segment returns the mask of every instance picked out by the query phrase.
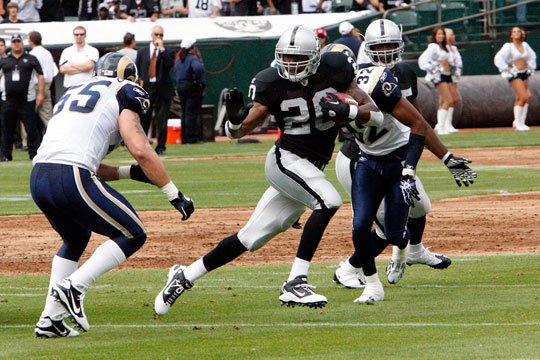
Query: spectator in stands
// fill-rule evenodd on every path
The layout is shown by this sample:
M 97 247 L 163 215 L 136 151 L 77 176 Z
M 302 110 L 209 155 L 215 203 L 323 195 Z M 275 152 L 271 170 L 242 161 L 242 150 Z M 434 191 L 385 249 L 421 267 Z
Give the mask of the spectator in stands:
M 452 81 L 449 85 L 450 92 L 453 100 L 453 104 L 456 104 L 458 100 L 458 93 L 457 86 L 460 80 L 462 73 L 463 65 L 462 58 L 458 49 L 455 45 L 455 35 L 452 29 L 448 28 L 444 29 L 447 41 L 447 50 L 450 55 L 449 62 L 451 69 L 451 73 Z M 448 109 L 448 122 L 446 123 L 447 131 L 450 133 L 459 132 L 452 124 L 453 120 L 454 106 L 450 106 Z
M 40 16 L 41 22 L 50 22 L 57 21 L 64 22 L 64 13 L 62 5 L 62 0 L 45 0 L 39 12 Z
M 100 4 L 100 0 L 79 0 L 78 15 L 78 20 L 83 21 L 98 20 L 99 16 L 98 13 L 98 9 Z
M 137 55 L 136 44 L 135 35 L 132 33 L 128 32 L 124 35 L 123 40 L 123 44 L 124 44 L 123 48 L 117 51 L 119 53 L 123 55 L 128 56 L 135 64 L 136 62 Z
M 174 53 L 164 47 L 164 31 L 163 27 L 159 25 L 152 26 L 151 37 L 151 41 L 149 45 L 138 50 L 137 55 L 136 64 L 139 72 L 139 76 L 143 84 L 143 88 L 149 93 L 151 104 L 147 112 L 141 119 L 141 124 L 145 132 L 149 134 L 151 124 L 154 111 L 155 111 L 155 119 L 157 143 L 155 150 L 158 155 L 164 155 L 166 150 L 167 123 L 169 114 L 169 109 L 174 92 L 174 86 L 171 77 L 171 71 L 174 65 Z
M 362 11 L 367 10 L 378 11 L 383 12 L 384 10 L 383 4 L 379 1 L 377 0 L 353 0 L 352 5 L 350 9 L 350 11 Z
M 325 47 L 328 43 L 328 37 L 325 28 L 319 28 L 315 30 L 315 32 L 319 41 L 320 47 L 321 49 Z
M 43 4 L 43 0 L 11 0 L 17 3 L 19 7 L 18 18 L 25 23 L 40 22 L 40 18 L 39 11 Z
M 182 123 L 182 144 L 189 144 L 200 143 L 202 139 L 200 131 L 200 117 L 203 95 L 204 90 L 206 86 L 206 78 L 205 69 L 197 54 L 195 46 L 196 39 L 184 39 L 181 43 L 181 49 L 179 57 L 176 61 L 174 69 L 176 90 L 180 99 Z
M 3 19 L 2 23 L 23 23 L 23 21 L 18 17 L 19 7 L 17 3 L 12 1 L 7 4 L 8 14 L 4 20 Z
M 249 12 L 249 6 L 250 0 L 230 0 L 232 7 L 231 12 L 231 16 L 247 16 Z
M 206 6 L 200 6 L 200 0 L 187 0 L 189 13 L 188 18 L 205 18 L 203 17 L 215 18 L 220 13 L 221 7 L 221 0 L 210 0 L 205 2 Z
M 350 48 L 353 53 L 358 57 L 360 48 L 362 41 L 360 38 L 359 32 L 349 21 L 345 21 L 339 24 L 339 32 L 342 36 L 333 42 L 345 45 Z
M 119 18 L 128 20 L 131 22 L 136 22 L 138 18 L 148 18 L 154 22 L 158 19 L 161 12 L 161 7 L 159 1 L 149 0 L 122 0 L 120 4 Z
M 251 16 L 264 15 L 275 15 L 279 12 L 278 11 L 274 4 L 275 3 L 271 0 L 260 0 L 255 1 L 251 1 L 250 4 L 250 9 L 248 14 Z
M 536 54 L 526 41 L 526 34 L 525 30 L 519 27 L 513 27 L 510 32 L 509 36 L 509 40 L 496 54 L 494 60 L 495 65 L 499 70 L 502 77 L 508 80 L 515 94 L 513 111 L 514 115 L 513 127 L 519 131 L 526 131 L 530 128 L 525 124 L 527 116 L 529 103 L 532 97 L 527 78 L 534 74 L 537 64 L 536 60 L 537 58 Z
M 419 57 L 418 62 L 420 69 L 427 72 L 426 81 L 433 83 L 435 86 L 439 95 L 439 104 L 437 114 L 437 123 L 434 130 L 438 135 L 446 135 L 450 133 L 447 124 L 451 122 L 450 115 L 448 109 L 455 106 L 454 99 L 451 94 L 450 85 L 452 82 L 452 75 L 450 63 L 450 53 L 448 53 L 446 35 L 443 27 L 435 27 L 432 33 L 432 41 L 424 52 Z
M 98 15 L 97 20 L 111 20 L 112 18 L 112 16 L 110 12 L 109 11 L 109 5 L 108 7 L 107 3 L 100 3 L 98 9 Z
M 36 105 L 42 106 L 44 97 L 44 81 L 42 69 L 37 58 L 25 52 L 21 34 L 16 33 L 11 36 L 11 51 L 7 57 L 0 60 L 0 70 L 3 75 L 1 80 L 4 91 L 2 95 L 2 135 L 0 161 L 12 161 L 12 156 L 14 132 L 19 120 L 23 121 L 28 137 L 28 149 L 30 160 L 36 155 L 41 139 L 39 124 L 35 111 Z M 39 86 L 37 94 L 32 80 L 36 73 Z
M 394 8 L 410 6 L 411 0 L 379 0 L 380 4 L 381 3 L 384 10 L 389 10 Z
M 297 1 L 299 0 L 273 0 L 274 4 L 277 9 L 278 13 L 282 15 L 293 14 L 297 14 L 302 11 L 299 7 L 301 6 L 301 2 L 300 5 Z
M 51 93 L 51 85 L 55 76 L 58 74 L 59 70 L 50 52 L 42 46 L 42 37 L 40 33 L 36 31 L 31 31 L 28 35 L 28 44 L 32 50 L 29 53 L 37 58 L 43 71 L 44 83 L 44 99 L 42 104 L 36 108 L 37 113 L 43 124 L 43 129 L 45 130 L 52 115 L 52 106 L 53 108 Z M 36 84 L 36 91 L 39 91 L 39 84 Z
M 302 0 L 302 13 L 315 13 L 322 12 L 322 8 L 323 0 Z
M 186 17 L 189 13 L 188 9 L 184 7 L 184 0 L 160 0 L 161 8 L 161 13 L 162 17 L 167 18 L 179 18 Z
M 99 53 L 96 48 L 86 43 L 86 37 L 87 33 L 85 27 L 78 25 L 73 30 L 74 44 L 62 51 L 59 62 L 59 69 L 62 74 L 64 74 L 64 79 L 63 83 L 65 88 L 69 87 L 92 78 L 95 65 L 99 58 Z

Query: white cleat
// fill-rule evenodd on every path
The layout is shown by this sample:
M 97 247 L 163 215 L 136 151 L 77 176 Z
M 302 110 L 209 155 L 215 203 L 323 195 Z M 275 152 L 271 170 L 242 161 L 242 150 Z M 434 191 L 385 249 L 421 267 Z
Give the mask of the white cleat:
M 387 267 L 386 272 L 387 279 L 390 285 L 391 284 L 397 284 L 400 280 L 402 277 L 404 273 L 406 268 L 406 262 L 400 263 L 392 261 L 391 261 Z
M 312 290 L 316 287 L 307 283 L 307 277 L 300 275 L 290 281 L 284 283 L 280 291 L 279 299 L 282 304 L 290 307 L 301 306 L 312 308 L 323 308 L 327 303 L 327 298 L 324 296 L 316 293 Z
M 193 283 L 185 279 L 183 271 L 187 268 L 185 266 L 177 265 L 173 265 L 169 270 L 166 286 L 158 293 L 155 299 L 154 310 L 157 315 L 163 315 L 167 313 L 178 298 L 186 289 L 190 289 L 193 287 Z
M 346 288 L 352 288 L 357 289 L 365 287 L 365 278 L 362 269 L 357 272 L 352 272 L 342 268 L 343 261 L 336 270 L 334 274 L 333 281 L 337 284 L 344 286 Z
M 379 281 L 375 283 L 367 283 L 363 292 L 362 291 L 362 295 L 353 301 L 354 303 L 365 304 L 373 304 L 374 302 L 383 301 L 384 299 L 384 290 L 382 285 Z
M 452 264 L 451 259 L 441 254 L 435 253 L 430 252 L 427 248 L 423 248 L 420 252 L 409 252 L 407 256 L 407 265 L 418 264 L 424 264 L 436 269 L 443 269 L 447 268 Z

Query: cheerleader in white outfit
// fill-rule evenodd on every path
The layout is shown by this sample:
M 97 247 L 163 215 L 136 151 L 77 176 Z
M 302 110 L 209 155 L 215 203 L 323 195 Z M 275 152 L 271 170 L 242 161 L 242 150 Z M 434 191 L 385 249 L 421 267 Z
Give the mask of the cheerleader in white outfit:
M 444 28 L 445 32 L 447 41 L 447 50 L 450 55 L 450 61 L 452 82 L 450 85 L 450 89 L 454 104 L 456 104 L 458 100 L 457 86 L 460 80 L 462 73 L 463 65 L 462 58 L 458 49 L 454 44 L 455 42 L 455 35 L 452 29 L 448 28 Z M 446 128 L 449 133 L 459 132 L 459 130 L 454 127 L 452 123 L 453 119 L 454 106 L 448 108 L 448 120 L 446 124 Z
M 515 98 L 513 110 L 514 116 L 513 127 L 519 131 L 526 131 L 530 129 L 525 123 L 528 110 L 529 102 L 532 96 L 528 85 L 528 77 L 534 74 L 536 67 L 536 54 L 525 40 L 526 34 L 524 29 L 514 26 L 510 32 L 509 40 L 496 54 L 494 60 L 495 65 L 499 70 L 502 77 L 508 80 L 515 94 Z
M 432 82 L 435 86 L 439 94 L 439 105 L 437 113 L 437 123 L 434 130 L 438 135 L 445 135 L 449 134 L 447 123 L 452 121 L 449 115 L 449 108 L 454 108 L 455 102 L 451 93 L 450 86 L 452 83 L 452 75 L 450 61 L 450 54 L 447 48 L 447 42 L 444 28 L 440 27 L 436 27 L 433 31 L 432 36 L 432 41 L 418 59 L 419 68 L 427 72 L 426 77 L 426 81 Z

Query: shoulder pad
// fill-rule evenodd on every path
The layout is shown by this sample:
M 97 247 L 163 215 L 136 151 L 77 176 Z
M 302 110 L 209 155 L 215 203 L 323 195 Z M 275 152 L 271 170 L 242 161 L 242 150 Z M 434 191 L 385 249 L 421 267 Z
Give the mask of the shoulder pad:
M 140 115 L 142 115 L 146 113 L 150 106 L 149 94 L 141 87 L 137 84 L 129 81 L 122 81 L 122 82 L 118 89 L 116 95 L 119 105 L 119 109 L 120 113 L 123 109 L 129 109 L 135 112 Z

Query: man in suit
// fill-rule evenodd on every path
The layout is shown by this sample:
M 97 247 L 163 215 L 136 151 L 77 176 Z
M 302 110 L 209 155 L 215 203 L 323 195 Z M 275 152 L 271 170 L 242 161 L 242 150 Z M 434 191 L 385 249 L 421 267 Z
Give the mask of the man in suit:
M 162 26 L 157 25 L 152 28 L 151 39 L 149 46 L 139 49 L 137 53 L 136 63 L 144 89 L 150 94 L 151 105 L 149 110 L 141 119 L 143 129 L 148 135 L 154 110 L 155 112 L 155 124 L 157 141 L 157 145 L 155 149 L 158 155 L 164 155 L 166 150 L 167 122 L 171 100 L 174 95 L 174 88 L 170 74 L 174 64 L 174 53 L 164 47 L 163 39 L 164 31 Z

